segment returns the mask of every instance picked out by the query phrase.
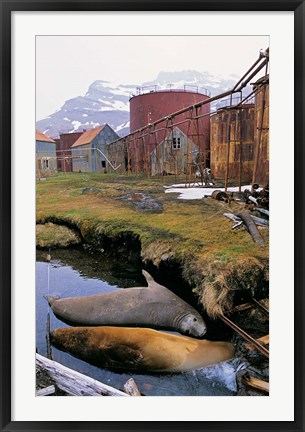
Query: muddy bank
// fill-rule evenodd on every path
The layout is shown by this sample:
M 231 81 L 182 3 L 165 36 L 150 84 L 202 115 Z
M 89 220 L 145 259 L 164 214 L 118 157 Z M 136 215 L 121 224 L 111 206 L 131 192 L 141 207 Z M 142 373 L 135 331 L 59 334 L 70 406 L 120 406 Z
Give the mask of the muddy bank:
M 182 252 L 176 247 L 180 237 L 168 236 L 162 237 L 162 233 L 156 233 L 152 241 L 138 234 L 136 228 L 132 231 L 126 231 L 120 226 L 113 225 L 89 224 L 82 221 L 76 223 L 69 220 L 51 217 L 37 222 L 37 248 L 51 248 L 80 246 L 87 251 L 97 252 L 108 257 L 118 257 L 125 262 L 140 264 L 151 272 L 159 283 L 166 285 L 170 282 L 172 291 L 188 301 L 195 298 L 199 306 L 211 319 L 215 319 L 238 304 L 249 301 L 254 297 L 258 300 L 268 297 L 268 263 L 254 257 L 245 259 L 231 260 L 226 256 L 221 254 L 212 261 L 210 256 L 197 256 L 195 249 L 196 245 L 190 245 L 190 248 Z

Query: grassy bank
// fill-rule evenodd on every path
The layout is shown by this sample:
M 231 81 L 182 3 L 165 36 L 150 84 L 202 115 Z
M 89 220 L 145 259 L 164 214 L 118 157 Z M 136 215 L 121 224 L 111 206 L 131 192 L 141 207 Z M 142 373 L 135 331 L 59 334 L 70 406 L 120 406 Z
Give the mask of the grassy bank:
M 161 263 L 173 261 L 178 262 L 181 266 L 184 279 L 191 285 L 209 314 L 214 317 L 223 310 L 231 307 L 238 291 L 247 290 L 266 289 L 268 276 L 268 229 L 264 228 L 260 231 L 265 241 L 265 248 L 258 247 L 246 231 L 236 231 L 231 228 L 233 223 L 224 217 L 222 213 L 238 211 L 242 206 L 234 202 L 230 205 L 207 198 L 193 201 L 178 200 L 175 194 L 164 194 L 164 185 L 174 183 L 172 177 L 162 179 L 118 176 L 110 174 L 102 175 L 79 173 L 69 173 L 37 182 L 37 223 L 58 222 L 77 229 L 83 242 L 100 244 L 102 249 L 106 239 L 120 239 L 124 244 L 124 233 L 139 241 L 142 260 L 158 267 Z M 157 209 L 138 208 L 137 203 L 141 194 L 151 197 L 158 203 Z M 38 243 L 43 238 L 44 245 L 51 244 L 54 234 L 48 225 L 48 233 L 37 235 Z

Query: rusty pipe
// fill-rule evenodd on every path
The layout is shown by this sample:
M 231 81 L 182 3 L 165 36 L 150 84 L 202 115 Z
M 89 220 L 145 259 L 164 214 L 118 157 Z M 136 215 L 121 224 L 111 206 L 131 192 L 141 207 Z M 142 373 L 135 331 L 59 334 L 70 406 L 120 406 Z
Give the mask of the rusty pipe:
M 251 336 L 246 332 L 234 323 L 229 319 L 225 316 L 223 315 L 219 317 L 229 326 L 234 330 L 241 336 L 249 342 L 254 345 L 256 349 L 262 353 L 265 357 L 269 358 L 269 351 L 258 342 Z

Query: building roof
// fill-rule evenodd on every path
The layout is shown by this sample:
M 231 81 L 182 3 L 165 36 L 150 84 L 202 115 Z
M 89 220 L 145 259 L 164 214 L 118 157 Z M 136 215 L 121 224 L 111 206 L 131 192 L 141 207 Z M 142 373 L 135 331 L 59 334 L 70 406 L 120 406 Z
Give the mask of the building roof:
M 91 143 L 94 138 L 98 135 L 98 133 L 102 131 L 106 125 L 107 124 L 105 124 L 101 126 L 90 130 L 85 131 L 75 142 L 71 147 L 72 148 L 83 145 Z
M 47 136 L 43 133 L 37 129 L 36 130 L 36 141 L 40 141 L 47 142 L 55 143 L 55 141 Z

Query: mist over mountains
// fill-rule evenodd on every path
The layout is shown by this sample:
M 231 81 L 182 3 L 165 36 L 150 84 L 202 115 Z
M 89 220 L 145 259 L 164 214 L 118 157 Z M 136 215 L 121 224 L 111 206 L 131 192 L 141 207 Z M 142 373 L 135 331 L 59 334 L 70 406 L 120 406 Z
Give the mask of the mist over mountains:
M 164 71 L 160 72 L 155 80 L 143 83 L 139 85 L 125 84 L 118 84 L 101 80 L 94 81 L 89 87 L 87 93 L 83 96 L 77 96 L 66 101 L 63 106 L 47 117 L 36 122 L 36 127 L 51 138 L 58 138 L 60 133 L 66 133 L 94 128 L 107 122 L 121 137 L 129 133 L 129 100 L 132 95 L 138 94 L 137 87 L 156 86 L 156 90 L 174 88 L 179 88 L 194 91 L 205 89 L 210 92 L 212 96 L 219 94 L 233 87 L 240 77 L 232 75 L 225 77 L 218 77 L 206 72 L 201 72 L 190 70 L 177 72 L 168 72 Z

